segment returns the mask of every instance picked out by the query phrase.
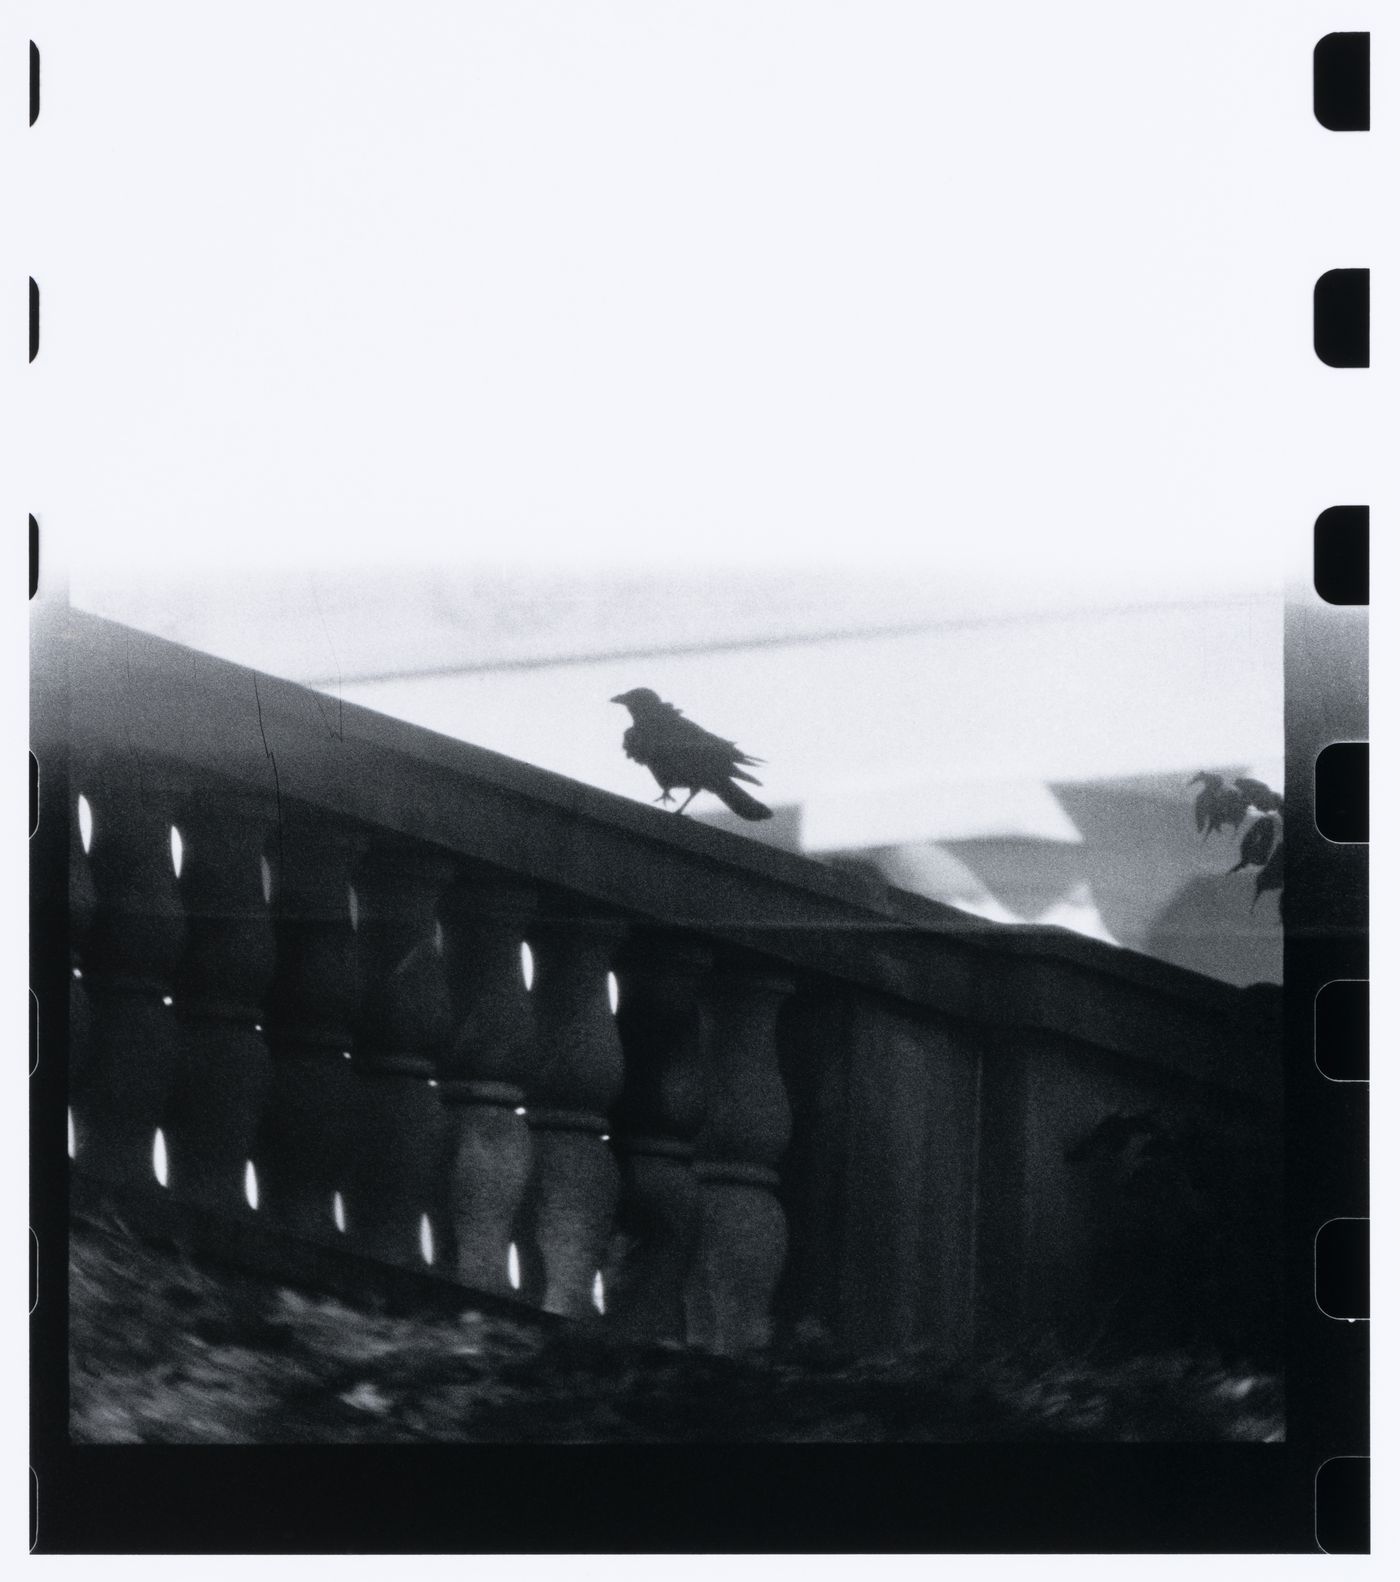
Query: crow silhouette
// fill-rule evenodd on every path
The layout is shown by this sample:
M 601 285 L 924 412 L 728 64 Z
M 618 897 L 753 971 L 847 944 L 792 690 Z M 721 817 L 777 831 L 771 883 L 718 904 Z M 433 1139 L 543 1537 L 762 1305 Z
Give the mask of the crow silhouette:
M 685 718 L 681 710 L 661 699 L 653 689 L 638 687 L 610 699 L 628 708 L 633 723 L 624 733 L 622 745 L 629 758 L 649 769 L 663 793 L 655 800 L 669 805 L 674 789 L 683 788 L 690 794 L 675 811 L 682 814 L 700 790 L 712 792 L 740 817 L 755 821 L 772 817 L 772 811 L 734 783 L 737 779 L 753 784 L 761 783 L 741 766 L 755 766 L 763 761 L 742 753 L 734 742 L 718 737 Z

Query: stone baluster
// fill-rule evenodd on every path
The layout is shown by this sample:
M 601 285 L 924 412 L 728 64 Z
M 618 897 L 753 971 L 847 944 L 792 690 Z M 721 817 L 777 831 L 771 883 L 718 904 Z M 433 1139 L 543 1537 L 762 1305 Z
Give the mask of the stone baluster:
M 608 1113 L 622 1090 L 624 1071 L 622 1046 L 609 997 L 608 972 L 624 930 L 622 924 L 567 916 L 539 924 L 530 932 L 535 964 L 533 992 L 538 1040 L 538 1067 L 528 1094 L 529 1120 L 534 1147 L 534 1168 L 521 1237 L 522 1250 L 528 1249 L 538 1287 L 525 1292 L 549 1312 L 574 1317 L 594 1315 L 594 1281 L 605 1265 L 617 1205 L 619 1170 L 608 1140 Z
M 271 1082 L 258 1149 L 264 1212 L 283 1227 L 314 1239 L 339 1240 L 346 1224 L 346 1195 L 356 1156 L 359 1078 L 346 1054 L 352 1050 L 358 995 L 356 936 L 350 909 L 351 872 L 367 846 L 369 837 L 318 812 L 290 804 L 285 807 L 272 897 L 277 945 L 277 971 L 269 1000 L 267 1030 L 273 1058 Z
M 452 1002 L 454 1037 L 438 1061 L 441 1097 L 447 1112 L 447 1185 L 453 1234 L 453 1269 L 457 1280 L 478 1289 L 510 1294 L 509 1249 L 531 1166 L 531 1141 L 523 1106 L 536 1055 L 531 997 L 524 980 L 521 946 L 537 901 L 530 887 L 473 873 L 462 875 L 445 894 L 442 910 L 445 970 Z
M 697 1174 L 701 1183 L 701 1234 L 688 1300 L 691 1340 L 717 1352 L 734 1353 L 765 1346 L 770 1341 L 772 1303 L 787 1251 L 786 1217 L 776 1194 L 779 1181 L 777 1167 L 790 1137 L 791 1113 L 779 1067 L 777 1028 L 779 1010 L 796 985 L 789 974 L 759 962 L 725 961 L 708 984 L 706 1026 L 711 1093 L 708 1117 L 697 1143 Z
M 428 1261 L 441 1268 L 450 1258 L 450 1223 L 444 1193 L 445 1116 L 436 1085 L 436 1063 L 450 1035 L 451 1013 L 441 955 L 437 917 L 438 903 L 455 870 L 453 860 L 437 850 L 385 835 L 375 839 L 354 875 L 361 988 L 361 1009 L 351 1065 L 357 1076 L 356 1160 L 346 1194 L 347 1232 L 358 1249 L 385 1262 L 420 1268 Z
M 617 1021 L 625 1059 L 624 1090 L 616 1110 L 622 1174 L 617 1230 L 605 1277 L 609 1315 L 619 1331 L 639 1339 L 678 1344 L 686 1339 L 685 1293 L 699 1227 L 699 1189 L 693 1166 L 695 1140 L 705 1119 L 709 1080 L 704 1067 L 699 987 L 711 964 L 712 952 L 702 942 L 646 931 L 633 937 L 617 959 L 620 999 Z
M 1026 1326 L 1039 1288 L 1036 1266 L 1035 1102 L 1037 1066 L 1049 1039 L 1023 1030 L 993 1029 L 982 1032 L 977 1095 L 975 1293 L 974 1334 L 979 1344 L 999 1344 Z
M 89 766 L 73 782 L 92 806 L 92 841 L 86 867 L 92 890 L 92 921 L 81 937 L 80 981 L 86 993 L 90 1025 L 89 1053 L 79 1062 L 71 1092 L 76 1164 L 82 1172 L 136 1191 L 157 1191 L 153 1165 L 156 1130 L 161 1126 L 179 1060 L 177 1029 L 170 1002 L 172 980 L 184 946 L 186 925 L 172 860 L 171 832 L 179 789 L 159 767 L 122 756 Z
M 84 974 L 89 941 L 96 918 L 97 902 L 89 857 L 83 843 L 78 797 L 83 794 L 86 816 L 91 817 L 91 799 L 84 790 L 89 778 L 75 760 L 73 765 L 76 788 L 72 790 L 69 813 L 68 906 L 69 934 L 69 1060 L 69 1091 L 71 1108 L 72 1096 L 83 1090 L 90 1068 L 92 1049 L 91 1009 L 87 981 Z
M 188 938 L 173 992 L 181 1039 L 180 1067 L 164 1122 L 171 1196 L 230 1217 L 251 1216 L 257 1199 L 257 1177 L 250 1173 L 270 1072 L 270 1057 L 261 1027 L 275 958 L 265 850 L 277 827 L 277 808 L 271 795 L 203 784 L 186 797 L 177 821 L 184 850 L 179 885 L 186 909 Z

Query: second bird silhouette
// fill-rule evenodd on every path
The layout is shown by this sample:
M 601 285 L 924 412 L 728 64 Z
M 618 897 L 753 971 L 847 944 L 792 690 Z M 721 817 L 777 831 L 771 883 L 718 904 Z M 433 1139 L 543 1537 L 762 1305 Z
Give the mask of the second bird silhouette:
M 623 735 L 623 748 L 629 758 L 650 770 L 662 792 L 657 801 L 669 805 L 674 790 L 685 789 L 689 794 L 675 812 L 682 814 L 700 790 L 709 791 L 740 817 L 754 821 L 772 818 L 772 811 L 734 782 L 761 783 L 743 768 L 763 762 L 741 752 L 735 743 L 716 736 L 686 718 L 680 709 L 662 700 L 654 690 L 640 686 L 610 699 L 628 709 L 633 722 Z

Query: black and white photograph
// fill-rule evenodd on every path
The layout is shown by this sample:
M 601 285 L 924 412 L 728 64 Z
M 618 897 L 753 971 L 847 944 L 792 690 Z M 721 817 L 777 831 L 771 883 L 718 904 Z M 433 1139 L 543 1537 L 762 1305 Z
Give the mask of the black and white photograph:
M 521 1447 L 601 1486 L 616 1452 L 659 1487 L 675 1453 L 755 1492 L 783 1456 L 941 1455 L 991 1488 L 986 1518 L 862 1502 L 867 1460 L 842 1514 L 807 1489 L 803 1518 L 676 1514 L 676 1549 L 1347 1548 L 1308 1507 L 1319 1445 L 1364 1467 L 1367 1294 L 1351 1275 L 1366 1227 L 1366 543 L 1382 432 L 1363 307 L 1378 167 L 1355 93 L 1369 58 L 1321 4 L 1017 5 L 559 0 L 197 6 L 129 0 L 32 8 L 30 216 L 31 790 L 31 1218 L 38 1255 L 33 1403 L 39 1549 L 165 1548 L 239 1548 L 235 1519 L 175 1498 L 141 1518 L 118 1495 L 158 1465 L 197 1480 L 219 1446 L 268 1492 L 321 1454 L 460 1453 L 498 1488 Z M 249 1550 L 660 1549 L 666 1500 L 509 1543 L 443 1517 L 431 1537 L 366 1510 L 355 1472 L 335 1518 L 256 1515 Z M 1100 1468 L 1185 1510 L 1160 1523 L 1118 1499 L 1066 1538 L 985 1470 L 990 1447 L 1091 1490 Z
M 72 1243 L 73 1430 L 86 1441 L 438 1438 L 1276 1438 L 1282 1434 L 1275 1257 L 1282 819 L 1278 600 L 989 613 L 996 590 L 947 610 L 939 581 L 747 571 L 556 578 L 470 569 L 289 588 L 283 602 L 196 588 L 127 623 L 72 609 L 73 696 L 73 1170 L 132 1232 L 147 1211 L 253 1260 L 238 1276 L 131 1248 L 99 1207 Z M 458 1287 L 456 1317 L 379 1314 L 378 1265 Z M 357 1272 L 332 1300 L 281 1286 L 304 1241 Z M 296 684 L 297 649 L 318 606 L 309 648 L 355 668 Z M 256 1279 L 264 1230 L 277 1248 L 265 1291 Z

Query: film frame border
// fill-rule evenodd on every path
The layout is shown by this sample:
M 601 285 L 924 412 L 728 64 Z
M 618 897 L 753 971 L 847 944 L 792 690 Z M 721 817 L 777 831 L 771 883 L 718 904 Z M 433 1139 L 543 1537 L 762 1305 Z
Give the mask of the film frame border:
M 900 1447 L 803 1447 L 726 1447 L 719 1457 L 676 1446 L 597 1454 L 582 1481 L 590 1504 L 620 1481 L 648 1489 L 669 1549 L 709 1533 L 710 1498 L 698 1514 L 677 1508 L 673 1490 L 728 1460 L 737 1507 L 729 1538 L 741 1547 L 765 1549 L 777 1530 L 797 1552 L 901 1549 L 927 1538 L 928 1488 L 939 1485 L 947 1536 L 960 1546 L 1031 1552 L 1059 1549 L 1066 1524 L 1106 1552 L 1186 1552 L 1175 1523 L 1151 1519 L 1143 1500 L 1155 1483 L 1175 1505 L 1190 1488 L 1199 1547 L 1239 1553 L 1227 1515 L 1208 1494 L 1222 1480 L 1236 1506 L 1247 1489 L 1258 1495 L 1249 1548 L 1271 1531 L 1290 1542 L 1258 1545 L 1258 1552 L 1293 1548 L 1296 1476 L 1281 1490 L 1273 1447 L 1135 1446 L 1145 1478 L 1114 1476 L 1119 1447 Z M 442 1472 L 408 1474 L 398 1451 L 369 1454 L 321 1508 L 308 1501 L 303 1529 L 290 1546 L 279 1494 L 326 1459 L 313 1449 L 262 1446 L 192 1456 L 138 1446 L 93 1452 L 66 1442 L 66 1295 L 47 1281 L 36 1310 L 31 1398 L 34 1461 L 52 1468 L 44 1525 L 30 1536 L 48 1552 L 154 1551 L 150 1497 L 158 1492 L 174 1552 L 330 1552 L 332 1536 L 362 1550 L 396 1536 L 383 1520 L 362 1519 L 352 1534 L 344 1529 L 345 1504 L 394 1507 L 414 1488 L 428 1497 L 416 1514 L 422 1548 L 453 1536 L 452 1500 L 467 1477 L 483 1491 L 474 1506 L 511 1509 L 505 1486 L 563 1470 L 557 1447 L 442 1447 Z M 1291 595 L 1285 640 L 1291 929 L 1284 925 L 1290 1159 L 1304 1141 L 1313 1162 L 1306 1175 L 1290 1167 L 1289 1223 L 1317 1225 L 1355 1210 L 1354 1151 L 1365 1132 L 1365 1088 L 1359 1081 L 1317 1103 L 1313 1007 L 1321 987 L 1342 979 L 1367 980 L 1365 844 L 1327 842 L 1315 823 L 1317 753 L 1339 741 L 1365 742 L 1365 622 L 1320 610 L 1315 587 Z M 30 574 L 33 624 L 32 738 L 41 768 L 40 816 L 31 837 L 31 971 L 48 1049 L 66 1042 L 67 827 L 44 812 L 67 804 L 63 647 L 64 589 L 43 586 L 39 574 L 40 522 L 30 516 Z M 1290 1372 L 1288 1460 L 1311 1457 L 1313 1485 L 1334 1462 L 1364 1460 L 1350 1445 L 1366 1413 L 1366 1328 L 1325 1318 L 1328 1329 L 1305 1324 L 1305 1343 Z M 39 1059 L 31 1081 L 31 1219 L 48 1268 L 66 1243 L 67 1175 L 62 1123 L 67 1091 L 63 1061 Z M 1020 1544 L 1011 1541 L 1006 1509 L 985 1509 L 987 1491 L 1022 1483 L 1027 1471 L 1041 1483 Z M 871 1511 L 887 1526 L 812 1522 L 812 1506 L 848 1507 L 852 1474 L 857 1485 L 885 1492 Z M 614 1523 L 580 1521 L 563 1546 L 542 1542 L 538 1553 L 614 1547 L 622 1535 Z M 39 355 L 40 292 L 30 278 L 30 361 Z M 1355 354 L 1357 280 L 1341 294 L 1352 321 L 1338 333 Z M 65 1539 L 47 1543 L 54 1504 L 73 1518 Z M 31 126 L 39 115 L 39 51 L 31 42 Z M 1117 1502 L 1133 1511 L 1131 1527 L 1102 1518 L 1117 1485 Z M 248 1514 L 272 1528 L 260 1548 Z M 800 1509 L 805 1531 L 797 1544 L 789 1521 Z M 503 1536 L 487 1521 L 480 1535 L 490 1546 Z M 484 1466 L 489 1459 L 510 1467 L 504 1479 Z M 206 1526 L 196 1534 L 187 1518 L 198 1509 Z M 186 1547 L 196 1535 L 209 1541 L 207 1550 Z M 37 1521 L 39 1477 L 30 1472 Z M 1297 1133 L 1301 1100 L 1308 1136 Z M 648 1543 L 645 1525 L 629 1538 Z M 745 1501 L 743 1487 L 767 1494 Z

